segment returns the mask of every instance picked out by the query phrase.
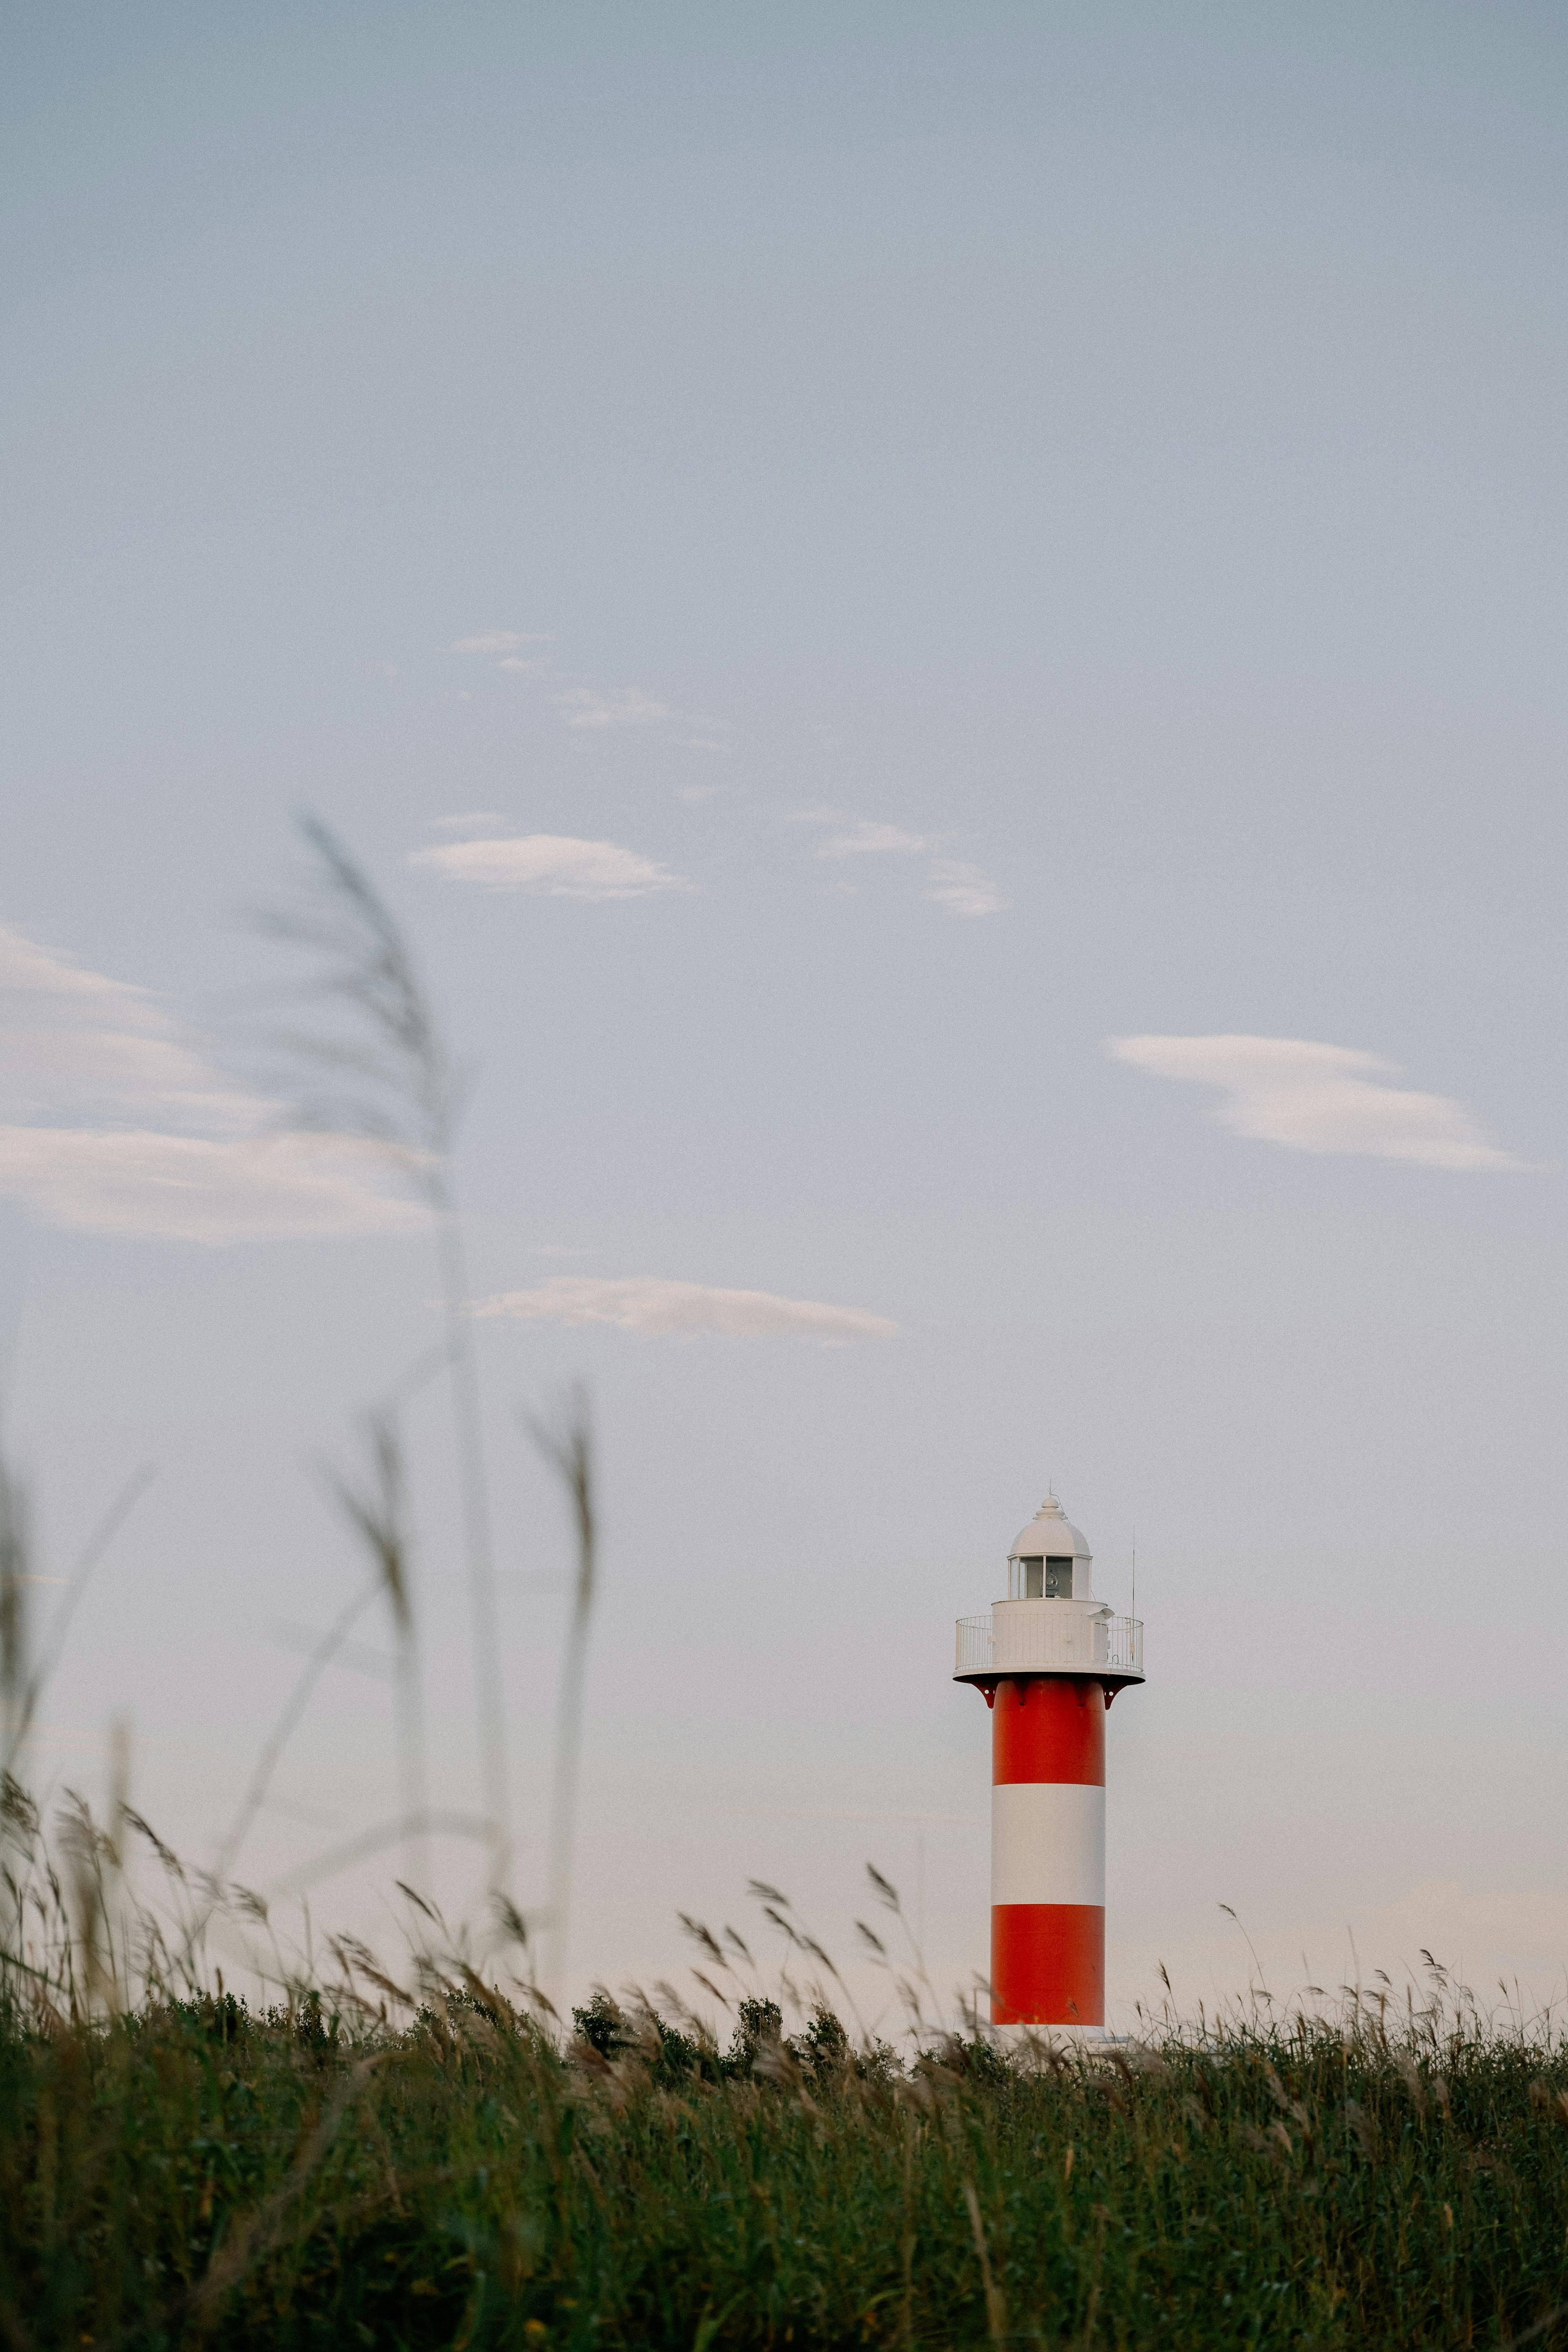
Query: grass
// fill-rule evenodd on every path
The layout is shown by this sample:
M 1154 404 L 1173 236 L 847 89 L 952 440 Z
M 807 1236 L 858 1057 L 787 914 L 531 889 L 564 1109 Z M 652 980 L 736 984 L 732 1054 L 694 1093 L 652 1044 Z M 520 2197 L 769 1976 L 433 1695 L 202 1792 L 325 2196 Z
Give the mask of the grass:
M 351 1941 L 333 1946 L 340 1982 L 300 1985 L 258 2013 L 219 1989 L 146 1990 L 132 2011 L 105 2001 L 112 1958 L 100 1950 L 89 2000 L 80 1921 L 48 1969 L 9 1967 L 0 2004 L 0 2337 L 12 2346 L 681 2347 L 812 2345 L 1499 2346 L 1568 2336 L 1568 2053 L 1490 2031 L 1441 2002 L 1400 2022 L 1358 2009 L 1351 2024 L 1237 2022 L 1197 2038 L 1174 2030 L 1090 2060 L 1042 2053 L 1010 2061 L 976 2035 L 940 2038 L 906 2061 L 879 2042 L 858 2047 L 820 2000 L 788 2036 L 778 2007 L 756 1993 L 732 2000 L 733 2035 L 721 2050 L 664 1987 L 665 2019 L 640 1997 L 594 1997 L 567 2041 L 521 1991 L 512 2001 L 458 1956 L 415 1955 L 401 1986 Z

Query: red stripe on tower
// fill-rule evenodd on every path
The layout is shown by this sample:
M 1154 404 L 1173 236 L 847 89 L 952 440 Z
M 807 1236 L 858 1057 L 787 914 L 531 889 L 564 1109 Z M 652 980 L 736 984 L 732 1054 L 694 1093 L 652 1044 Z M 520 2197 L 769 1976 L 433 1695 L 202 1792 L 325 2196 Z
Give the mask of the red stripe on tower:
M 1099 2031 L 1104 2023 L 1105 1937 L 1105 1754 L 1107 1709 L 1118 1688 L 1142 1680 L 1142 1627 L 1094 1601 L 1088 1545 L 1051 1496 L 1009 1554 L 1009 1595 L 984 1618 L 959 1621 L 955 1677 L 981 1687 L 993 1709 L 992 1891 L 991 1982 L 993 2023 Z

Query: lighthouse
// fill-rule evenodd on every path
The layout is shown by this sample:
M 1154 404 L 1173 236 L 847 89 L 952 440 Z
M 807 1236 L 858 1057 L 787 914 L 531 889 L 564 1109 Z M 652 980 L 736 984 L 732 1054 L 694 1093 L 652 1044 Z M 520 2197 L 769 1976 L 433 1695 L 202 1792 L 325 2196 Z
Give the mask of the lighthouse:
M 1008 1593 L 984 1616 L 958 1620 L 954 1679 L 980 1688 L 991 1711 L 993 1747 L 991 1968 L 993 2023 L 1100 2031 L 1104 2023 L 1105 1937 L 1106 1715 L 1118 1691 L 1143 1680 L 1142 1625 L 1095 1601 L 1089 1549 L 1052 1493 L 1008 1554 Z

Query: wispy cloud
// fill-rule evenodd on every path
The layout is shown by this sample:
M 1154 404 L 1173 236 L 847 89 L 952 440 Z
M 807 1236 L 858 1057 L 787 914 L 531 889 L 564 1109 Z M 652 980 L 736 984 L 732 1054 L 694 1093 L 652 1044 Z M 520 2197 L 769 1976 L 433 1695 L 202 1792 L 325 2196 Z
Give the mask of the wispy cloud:
M 820 860 L 837 860 L 879 856 L 926 858 L 924 898 L 960 917 L 975 918 L 1005 911 L 1013 904 L 997 884 L 976 865 L 942 855 L 942 836 L 922 835 L 891 824 L 859 817 L 849 812 L 825 807 L 794 812 L 791 822 L 827 827 L 813 854 Z M 853 896 L 852 890 L 840 885 L 834 895 Z
M 823 1344 L 842 1344 L 857 1339 L 896 1337 L 899 1326 L 884 1318 L 858 1310 L 751 1290 L 721 1288 L 654 1277 L 598 1278 L 563 1276 L 552 1277 L 534 1288 L 500 1295 L 480 1303 L 474 1310 L 479 1316 L 579 1325 L 604 1324 L 643 1337 L 715 1335 L 743 1338 L 787 1336 L 814 1339 Z
M 926 837 L 892 824 L 856 817 L 846 812 L 825 810 L 800 811 L 793 821 L 826 825 L 831 828 L 817 844 L 814 855 L 820 859 L 839 859 L 867 855 L 921 856 L 934 845 Z
M 606 697 L 585 687 L 576 687 L 556 695 L 554 700 L 566 715 L 569 726 L 579 729 L 606 729 L 653 723 L 668 719 L 672 714 L 668 708 L 632 686 Z
M 454 654 L 515 655 L 526 647 L 547 645 L 554 641 L 554 632 L 488 631 L 453 641 L 447 649 Z
M 19 1202 L 43 1222 L 77 1231 L 222 1243 L 255 1238 L 404 1232 L 421 1225 L 424 1213 L 405 1198 L 384 1189 L 385 1166 L 343 1138 L 286 1136 L 277 1131 L 278 1107 L 216 1070 L 198 1045 L 148 992 L 107 977 L 0 925 L 0 1194 Z
M 447 649 L 453 654 L 494 656 L 496 670 L 514 676 L 543 677 L 554 689 L 551 699 L 571 729 L 595 730 L 617 730 L 661 723 L 678 716 L 672 709 L 636 685 L 605 691 L 584 682 L 571 683 L 569 669 L 563 676 L 552 649 L 557 642 L 556 633 L 489 630 L 453 640 Z M 693 738 L 703 748 L 724 748 L 716 738 Z
M 287 1134 L 261 1140 L 215 1139 L 162 1132 L 0 1126 L 0 1192 L 53 1227 L 99 1234 L 172 1239 L 219 1246 L 241 1241 L 400 1234 L 419 1228 L 426 1220 L 416 1202 L 375 1190 L 384 1164 L 346 1140 Z
M 625 900 L 671 892 L 693 892 L 697 885 L 658 863 L 616 843 L 548 835 L 484 838 L 423 848 L 409 854 L 408 864 L 437 872 L 449 879 L 479 885 L 493 891 L 517 892 L 591 901 Z
M 921 895 L 958 916 L 975 919 L 1007 910 L 1013 904 L 997 884 L 976 865 L 959 860 L 932 857 L 926 869 L 927 886 Z
M 1234 1134 L 1313 1153 L 1376 1156 L 1464 1171 L 1517 1170 L 1529 1165 L 1489 1142 L 1462 1104 L 1449 1097 L 1390 1085 L 1385 1081 L 1401 1074 L 1398 1066 L 1368 1051 L 1308 1041 L 1237 1034 L 1187 1036 L 1145 1035 L 1109 1039 L 1108 1049 L 1115 1057 L 1158 1077 L 1205 1084 L 1223 1094 L 1215 1116 Z
M 253 1121 L 254 1100 L 243 1088 L 224 1080 L 149 992 L 106 977 L 26 938 L 12 927 L 0 926 L 0 1105 L 9 1119 L 171 1126 L 184 1130 L 243 1132 Z

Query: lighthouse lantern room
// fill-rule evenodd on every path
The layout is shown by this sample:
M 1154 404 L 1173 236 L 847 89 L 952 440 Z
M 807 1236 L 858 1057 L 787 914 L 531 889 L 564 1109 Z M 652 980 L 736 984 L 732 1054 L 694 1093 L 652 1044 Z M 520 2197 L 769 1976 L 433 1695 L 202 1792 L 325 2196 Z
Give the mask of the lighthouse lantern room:
M 1142 1624 L 1095 1601 L 1089 1548 L 1052 1494 L 1015 1542 L 1008 1556 L 1008 1596 L 985 1615 L 958 1621 L 954 1678 L 980 1688 L 992 1713 L 993 1754 L 991 1985 L 993 2023 L 1100 2031 L 1104 2021 L 1105 1783 L 1106 1714 L 1119 1690 L 1143 1680 Z

